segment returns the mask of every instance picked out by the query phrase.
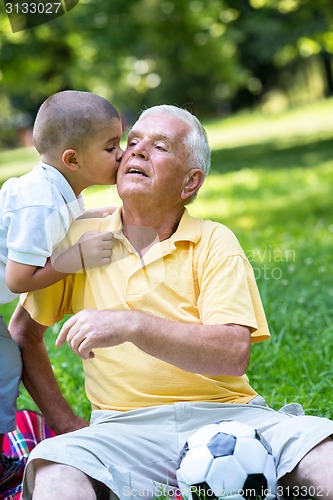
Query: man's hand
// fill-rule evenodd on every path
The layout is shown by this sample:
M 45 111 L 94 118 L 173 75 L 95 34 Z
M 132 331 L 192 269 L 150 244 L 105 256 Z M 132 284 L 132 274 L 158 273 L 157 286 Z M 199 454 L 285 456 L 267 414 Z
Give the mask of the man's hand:
M 66 417 L 60 419 L 56 419 L 54 423 L 52 424 L 52 428 L 57 435 L 75 431 L 85 427 L 89 426 L 89 422 L 88 422 L 83 418 L 78 416 L 73 413 L 66 421 Z
M 128 311 L 110 311 L 106 310 L 100 311 L 86 309 L 76 314 L 65 322 L 56 340 L 56 346 L 60 347 L 67 341 L 72 351 L 83 359 L 94 358 L 93 348 L 100 348 L 118 345 L 124 342 L 120 334 L 125 328 Z

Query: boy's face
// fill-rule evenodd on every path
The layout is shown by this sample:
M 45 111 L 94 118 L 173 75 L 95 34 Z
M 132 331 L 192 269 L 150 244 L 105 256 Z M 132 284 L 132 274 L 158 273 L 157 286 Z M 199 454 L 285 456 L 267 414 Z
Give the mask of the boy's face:
M 123 152 L 120 146 L 120 142 L 122 134 L 122 127 L 120 119 L 114 119 L 109 124 L 105 124 L 105 127 L 101 128 L 99 132 L 86 141 L 85 145 L 77 151 L 77 157 L 80 168 L 79 172 L 82 178 L 82 183 L 87 187 L 91 185 L 106 185 L 115 184 L 117 172 Z

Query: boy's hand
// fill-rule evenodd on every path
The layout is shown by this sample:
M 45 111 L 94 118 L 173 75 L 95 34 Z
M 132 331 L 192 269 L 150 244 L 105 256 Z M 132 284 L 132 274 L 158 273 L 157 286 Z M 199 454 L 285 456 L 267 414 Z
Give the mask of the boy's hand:
M 62 273 L 71 274 L 91 268 L 95 267 L 99 267 L 110 264 L 114 238 L 112 233 L 108 231 L 103 232 L 93 231 L 88 231 L 82 235 L 75 245 L 66 249 L 61 252 L 51 256 L 52 266 L 54 270 Z
M 88 231 L 81 236 L 76 245 L 79 253 L 81 264 L 81 269 L 83 270 L 95 267 L 99 267 L 110 264 L 113 245 L 114 243 L 114 237 L 112 233 L 108 231 L 103 232 L 93 231 Z
M 92 218 L 104 218 L 108 216 L 113 214 L 117 207 L 112 206 L 110 207 L 103 207 L 90 209 L 84 212 L 79 218 L 79 219 Z

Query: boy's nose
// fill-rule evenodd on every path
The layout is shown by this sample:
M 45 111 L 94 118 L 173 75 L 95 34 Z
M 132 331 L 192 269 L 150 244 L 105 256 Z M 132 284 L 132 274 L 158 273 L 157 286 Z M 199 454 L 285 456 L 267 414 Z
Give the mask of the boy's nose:
M 120 162 L 122 158 L 123 154 L 124 151 L 123 151 L 121 147 L 118 148 L 117 157 L 117 161 Z

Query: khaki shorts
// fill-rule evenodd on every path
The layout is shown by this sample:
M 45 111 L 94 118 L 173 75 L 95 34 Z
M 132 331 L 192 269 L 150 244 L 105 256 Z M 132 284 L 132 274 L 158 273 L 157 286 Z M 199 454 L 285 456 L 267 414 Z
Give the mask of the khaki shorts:
M 333 421 L 315 416 L 305 416 L 299 405 L 289 405 L 279 412 L 266 407 L 263 398 L 257 397 L 253 403 L 263 403 L 246 405 L 210 403 L 179 403 L 124 412 L 106 411 L 93 411 L 91 425 L 78 431 L 47 440 L 39 444 L 31 454 L 26 471 L 23 499 L 30 499 L 34 484 L 32 461 L 39 458 L 73 466 L 106 485 L 122 500 L 127 500 L 135 497 L 152 498 L 162 494 L 172 495 L 178 489 L 175 473 L 179 452 L 190 435 L 201 426 L 223 419 L 232 419 L 247 423 L 257 429 L 271 445 L 275 459 L 279 478 L 292 470 L 297 464 L 314 446 L 333 433 Z

